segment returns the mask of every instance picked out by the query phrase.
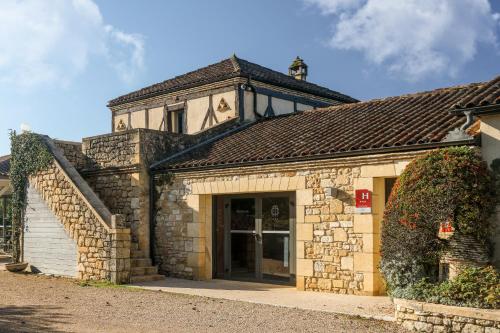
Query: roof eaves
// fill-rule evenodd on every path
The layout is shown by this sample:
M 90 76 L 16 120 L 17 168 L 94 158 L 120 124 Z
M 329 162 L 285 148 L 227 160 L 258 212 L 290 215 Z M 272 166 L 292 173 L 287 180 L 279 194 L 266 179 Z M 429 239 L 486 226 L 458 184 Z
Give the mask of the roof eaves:
M 274 159 L 231 163 L 207 165 L 192 167 L 166 168 L 157 170 L 159 171 L 184 172 L 217 169 L 224 169 L 236 167 L 240 167 L 264 165 L 283 163 L 303 162 L 307 161 L 322 160 L 370 155 L 383 154 L 402 152 L 417 151 L 455 146 L 476 146 L 480 145 L 480 137 L 473 137 L 475 138 L 465 140 L 444 142 L 445 141 L 402 146 L 386 147 L 352 151 L 345 151 L 328 154 L 313 155 L 288 158 Z
M 480 115 L 499 114 L 500 112 L 500 104 L 493 104 L 491 105 L 487 105 L 471 107 L 466 107 L 462 108 L 454 107 L 455 108 L 449 110 L 449 113 L 456 115 L 462 114 L 463 113 L 467 111 L 469 111 L 474 115 Z
M 127 103 L 133 102 L 165 94 L 183 90 L 197 87 L 216 82 L 241 76 L 236 72 L 231 73 L 218 76 L 205 80 L 201 80 L 194 83 L 178 86 L 168 89 L 164 89 L 160 90 L 150 93 L 142 95 L 134 96 L 136 97 L 125 98 L 122 100 L 114 102 L 116 100 L 120 99 L 120 97 L 117 98 L 108 102 L 107 107 L 112 107 Z
M 241 72 L 241 77 L 248 77 L 253 80 L 264 83 L 275 85 L 280 85 L 289 89 L 321 97 L 346 103 L 357 103 L 361 101 L 354 98 L 332 90 L 329 90 L 329 93 L 326 93 L 318 91 L 314 91 L 310 89 L 289 84 L 285 83 L 279 83 L 274 80 L 261 77 L 257 78 L 245 72 Z

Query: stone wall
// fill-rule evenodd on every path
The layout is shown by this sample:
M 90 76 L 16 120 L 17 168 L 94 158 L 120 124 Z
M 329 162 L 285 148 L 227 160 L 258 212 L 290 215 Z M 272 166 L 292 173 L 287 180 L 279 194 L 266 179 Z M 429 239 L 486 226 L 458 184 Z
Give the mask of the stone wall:
M 99 197 L 110 211 L 115 214 L 119 214 L 123 215 L 127 227 L 131 228 L 132 242 L 138 242 L 138 230 L 140 223 L 140 214 L 139 209 L 140 204 L 141 190 L 137 181 L 138 177 L 138 173 L 118 173 L 101 172 L 97 173 L 85 173 L 84 177 L 88 184 Z
M 87 165 L 87 169 L 93 169 L 111 167 L 128 167 L 133 165 L 139 163 L 138 155 L 139 151 L 138 141 L 134 139 L 138 136 L 138 130 L 133 131 L 128 131 L 110 134 L 87 138 L 84 138 L 82 148 L 83 154 L 89 158 L 89 165 Z
M 137 129 L 93 137 L 83 139 L 82 149 L 87 159 L 86 167 L 80 169 L 84 177 L 91 187 L 112 213 L 124 215 L 127 226 L 131 227 L 132 237 L 132 242 L 138 244 L 138 250 L 142 252 L 145 257 L 149 257 L 149 172 L 148 168 L 152 163 L 236 126 L 237 121 L 228 121 L 221 125 L 193 136 L 146 129 Z
M 395 314 L 397 322 L 410 331 L 435 333 L 453 332 L 476 333 L 500 333 L 500 310 L 491 310 L 450 306 L 412 301 L 399 299 L 395 299 Z
M 481 139 L 481 152 L 484 159 L 489 166 L 493 168 L 493 163 L 499 163 L 500 159 L 500 114 L 484 114 L 480 116 L 481 121 L 480 125 Z M 495 214 L 492 218 L 492 222 L 495 227 L 494 231 L 491 234 L 491 241 L 496 244 L 500 244 L 500 204 L 497 204 Z M 497 245 L 494 250 L 493 255 L 492 262 L 495 267 L 500 270 L 500 245 Z M 499 198 L 498 202 L 500 202 L 500 191 L 498 194 Z
M 53 140 L 57 147 L 62 150 L 64 155 L 69 162 L 77 169 L 81 169 L 86 167 L 89 163 L 89 159 L 83 154 L 82 149 L 82 143 L 58 140 Z
M 131 130 L 102 135 L 83 139 L 82 150 L 84 155 L 88 158 L 89 162 L 86 168 L 92 170 L 98 169 L 131 167 L 140 165 L 144 166 L 148 166 L 155 161 L 174 152 L 184 149 L 193 139 L 191 136 L 154 130 L 142 129 Z
M 296 200 L 296 263 L 297 289 L 352 294 L 380 294 L 384 292 L 378 266 L 379 259 L 380 227 L 385 201 L 384 178 L 397 177 L 414 154 L 394 154 L 390 156 L 374 156 L 362 158 L 297 163 L 193 172 L 175 173 L 172 184 L 157 184 L 157 191 L 160 195 L 156 202 L 157 213 L 155 222 L 156 258 L 162 272 L 169 275 L 197 279 L 211 278 L 211 209 L 212 195 L 218 195 L 265 192 L 294 192 Z M 364 188 L 373 192 L 373 212 L 369 214 L 356 214 L 354 210 L 354 190 Z
M 363 234 L 354 231 L 354 202 L 353 197 L 354 191 L 354 179 L 360 177 L 360 167 L 352 168 L 335 168 L 322 170 L 315 172 L 301 172 L 306 176 L 306 189 L 312 189 L 313 199 L 310 205 L 305 205 L 305 223 L 312 223 L 312 239 L 304 243 L 304 258 L 314 260 L 313 275 L 305 278 L 304 289 L 314 291 L 331 291 L 341 293 L 354 293 L 363 290 L 364 273 L 354 273 L 354 254 L 362 252 L 363 242 Z
M 192 207 L 187 204 L 188 194 L 191 192 L 190 181 L 186 180 L 176 179 L 172 185 L 168 186 L 158 186 L 157 190 L 160 194 L 156 203 L 155 207 L 157 211 L 155 219 L 155 262 L 159 264 L 159 271 L 163 273 L 171 276 L 191 279 L 195 278 L 192 265 L 188 265 L 188 254 L 194 253 L 193 244 L 194 238 L 189 234 L 187 229 L 189 224 L 194 222 L 194 212 Z
M 134 245 L 135 250 L 142 252 L 142 257 L 149 257 L 149 173 L 147 167 L 154 161 L 169 153 L 183 148 L 183 135 L 143 129 L 132 130 L 83 139 L 82 149 L 90 162 L 81 172 L 88 183 L 112 213 L 117 214 L 122 214 L 125 218 L 126 225 L 131 228 L 131 240 Z
M 95 280 L 106 279 L 117 283 L 128 282 L 130 275 L 130 230 L 124 226 L 123 216 L 111 214 L 71 164 L 64 156 L 62 151 L 56 146 L 52 140 L 47 139 L 47 143 L 55 158 L 49 168 L 29 178 L 30 185 L 36 189 L 51 210 L 61 222 L 69 237 L 77 242 L 78 254 L 78 279 Z

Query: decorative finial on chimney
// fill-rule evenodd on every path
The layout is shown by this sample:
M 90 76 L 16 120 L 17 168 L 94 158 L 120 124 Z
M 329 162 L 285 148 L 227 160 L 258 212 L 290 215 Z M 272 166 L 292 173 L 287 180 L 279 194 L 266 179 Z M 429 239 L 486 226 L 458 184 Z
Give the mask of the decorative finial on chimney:
M 298 56 L 297 56 L 292 63 L 289 68 L 289 75 L 293 77 L 298 80 L 301 80 L 306 81 L 307 76 L 308 72 L 308 67 L 303 60 Z

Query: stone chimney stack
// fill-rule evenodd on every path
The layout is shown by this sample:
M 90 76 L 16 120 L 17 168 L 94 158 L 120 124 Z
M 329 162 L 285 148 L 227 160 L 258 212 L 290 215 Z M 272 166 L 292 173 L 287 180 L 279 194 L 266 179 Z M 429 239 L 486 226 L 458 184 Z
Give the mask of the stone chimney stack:
M 289 68 L 289 75 L 293 77 L 298 80 L 301 80 L 306 81 L 307 76 L 308 72 L 308 67 L 305 63 L 301 58 L 297 56 L 292 63 Z

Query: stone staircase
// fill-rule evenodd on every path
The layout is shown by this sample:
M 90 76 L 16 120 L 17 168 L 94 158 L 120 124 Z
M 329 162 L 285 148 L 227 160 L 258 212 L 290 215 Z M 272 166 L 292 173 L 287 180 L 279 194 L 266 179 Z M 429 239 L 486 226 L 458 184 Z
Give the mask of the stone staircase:
M 156 281 L 165 279 L 165 276 L 158 274 L 158 267 L 152 265 L 151 259 L 144 256 L 144 254 L 140 251 L 137 243 L 133 242 L 131 244 L 131 272 L 130 283 L 147 282 L 152 281 Z

